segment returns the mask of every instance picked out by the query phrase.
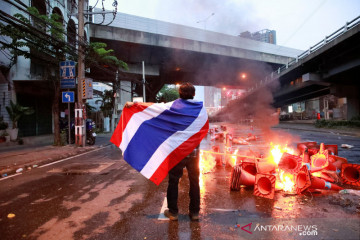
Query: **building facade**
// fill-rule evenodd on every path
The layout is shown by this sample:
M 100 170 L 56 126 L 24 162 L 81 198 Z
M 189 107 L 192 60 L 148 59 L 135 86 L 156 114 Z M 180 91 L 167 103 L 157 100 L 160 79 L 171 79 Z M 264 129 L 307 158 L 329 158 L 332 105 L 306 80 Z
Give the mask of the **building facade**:
M 0 93 L 1 97 L 0 106 L 0 117 L 1 115 L 6 123 L 7 121 L 12 128 L 9 116 L 5 108 L 12 101 L 26 107 L 31 107 L 35 110 L 34 114 L 22 117 L 18 122 L 19 136 L 33 136 L 47 134 L 52 134 L 54 128 L 53 113 L 54 83 L 48 79 L 44 73 L 47 69 L 45 64 L 46 60 L 33 57 L 26 58 L 21 56 L 11 59 L 12 57 L 9 50 L 3 50 L 0 55 Z M 64 36 L 67 44 L 71 45 L 76 49 L 79 41 L 77 32 L 78 32 L 77 1 L 73 0 L 38 0 L 34 1 L 24 0 L 19 1 L 0 1 L 0 9 L 9 15 L 4 14 L 4 18 L 9 21 L 2 21 L 3 24 L 17 24 L 11 20 L 11 16 L 18 13 L 29 18 L 35 30 L 36 24 L 39 20 L 29 14 L 28 7 L 35 7 L 41 15 L 45 15 L 49 16 L 55 13 L 61 17 L 57 21 L 61 22 L 64 28 L 66 36 Z M 88 42 L 88 37 L 89 25 L 85 25 L 84 32 L 84 40 Z M 60 111 L 65 111 L 67 104 L 60 104 Z M 0 44 L 10 44 L 9 39 L 3 37 L 4 41 Z M 88 9 L 88 0 L 84 0 L 84 10 Z M 59 71 L 55 68 L 50 75 L 55 76 L 54 71 Z M 31 53 L 32 49 L 27 49 L 22 49 Z M 87 21 L 87 16 L 85 15 L 84 23 Z M 43 33 L 47 30 L 40 29 Z

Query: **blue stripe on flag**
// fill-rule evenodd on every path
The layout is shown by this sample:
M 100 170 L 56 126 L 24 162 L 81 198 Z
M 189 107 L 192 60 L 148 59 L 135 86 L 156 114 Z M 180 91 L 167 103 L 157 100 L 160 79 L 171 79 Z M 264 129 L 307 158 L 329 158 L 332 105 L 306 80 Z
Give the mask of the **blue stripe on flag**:
M 166 110 L 155 118 L 146 121 L 140 126 L 128 145 L 124 153 L 124 159 L 135 169 L 140 172 L 157 149 L 162 143 L 176 132 L 184 130 L 197 118 L 203 106 L 202 102 L 193 102 L 180 99 L 176 99 L 169 110 Z

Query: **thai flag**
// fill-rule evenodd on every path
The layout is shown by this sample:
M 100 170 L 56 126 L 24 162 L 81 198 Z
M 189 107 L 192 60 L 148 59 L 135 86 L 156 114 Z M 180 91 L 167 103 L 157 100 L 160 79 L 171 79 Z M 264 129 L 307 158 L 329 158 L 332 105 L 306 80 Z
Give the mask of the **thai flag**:
M 195 149 L 206 135 L 209 128 L 208 116 L 202 102 L 190 99 L 188 100 L 179 99 L 168 103 L 146 103 L 136 104 L 129 108 L 124 108 L 118 124 L 112 136 L 110 141 L 121 149 L 125 161 L 147 178 L 158 185 L 166 176 L 169 170 L 172 168 Z

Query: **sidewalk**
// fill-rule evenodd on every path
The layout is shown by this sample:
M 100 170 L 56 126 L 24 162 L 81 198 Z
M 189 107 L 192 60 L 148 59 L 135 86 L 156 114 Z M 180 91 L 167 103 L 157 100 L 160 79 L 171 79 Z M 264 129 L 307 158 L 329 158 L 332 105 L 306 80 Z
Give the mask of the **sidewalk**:
M 58 147 L 52 146 L 53 140 L 53 135 L 44 135 L 46 136 L 30 137 L 23 137 L 24 144 L 20 146 L 17 142 L 3 143 L 0 144 L 0 178 L 8 176 L 13 174 L 17 171 L 24 172 L 45 164 L 59 160 L 69 157 L 78 155 L 82 153 L 90 151 L 95 149 L 101 147 L 101 145 L 97 145 L 81 147 L 78 147 L 74 145 L 69 145 Z
M 360 137 L 360 128 L 350 128 L 346 127 L 332 128 L 318 128 L 314 126 L 314 121 L 312 120 L 297 120 L 293 121 L 287 121 L 281 122 L 277 125 L 272 128 L 291 129 L 295 129 L 305 131 L 323 132 L 330 133 L 334 133 L 342 135 L 355 136 Z

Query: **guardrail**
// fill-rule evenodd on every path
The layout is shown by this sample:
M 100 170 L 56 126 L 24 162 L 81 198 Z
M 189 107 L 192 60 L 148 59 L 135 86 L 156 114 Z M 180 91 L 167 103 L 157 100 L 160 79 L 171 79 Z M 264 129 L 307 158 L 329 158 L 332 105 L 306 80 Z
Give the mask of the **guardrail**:
M 360 24 L 360 16 L 359 16 L 349 22 L 346 22 L 346 24 L 328 36 L 325 36 L 325 38 L 316 44 L 310 47 L 310 48 L 299 55 L 294 59 L 290 61 L 286 64 L 280 67 L 275 71 L 273 72 L 263 80 L 261 80 L 259 84 L 257 83 L 246 92 L 249 94 L 253 91 L 272 81 L 273 81 L 278 78 L 275 74 L 280 75 L 281 72 L 287 69 L 291 66 L 295 64 L 301 59 L 302 59 L 315 52 L 345 33 L 349 30 L 356 26 Z

